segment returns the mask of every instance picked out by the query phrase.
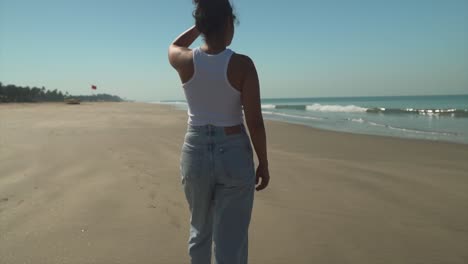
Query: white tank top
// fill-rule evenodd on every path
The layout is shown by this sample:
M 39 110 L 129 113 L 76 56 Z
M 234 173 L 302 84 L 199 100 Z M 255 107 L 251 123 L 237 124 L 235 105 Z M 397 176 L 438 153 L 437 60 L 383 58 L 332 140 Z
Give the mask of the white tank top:
M 211 124 L 217 126 L 233 126 L 243 123 L 243 116 L 240 93 L 239 91 L 232 87 L 227 78 L 227 71 L 229 62 L 234 51 L 227 49 L 215 55 L 211 55 L 204 52 L 199 48 L 195 48 L 193 52 L 194 73 L 192 78 L 187 82 L 182 85 L 188 105 L 188 124 L 196 126 Z

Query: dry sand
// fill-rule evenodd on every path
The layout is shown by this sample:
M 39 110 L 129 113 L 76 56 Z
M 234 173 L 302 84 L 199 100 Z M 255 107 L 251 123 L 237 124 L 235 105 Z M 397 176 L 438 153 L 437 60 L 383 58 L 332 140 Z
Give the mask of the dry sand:
M 186 113 L 165 106 L 135 103 L 86 103 L 79 105 L 51 104 L 0 104 L 0 264 L 100 263 L 105 264 L 188 263 L 187 248 L 189 213 L 180 183 L 179 168 L 179 153 L 186 127 Z M 266 121 L 272 182 L 267 190 L 256 193 L 250 232 L 250 263 L 258 264 L 293 263 L 371 263 L 468 263 L 468 145 L 357 135 L 324 131 L 296 125 Z

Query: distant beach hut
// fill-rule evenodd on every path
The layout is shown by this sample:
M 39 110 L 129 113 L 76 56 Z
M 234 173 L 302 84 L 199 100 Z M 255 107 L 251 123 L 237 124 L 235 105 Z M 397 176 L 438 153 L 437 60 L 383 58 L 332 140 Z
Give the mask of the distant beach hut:
M 80 100 L 75 98 L 67 98 L 69 99 L 65 99 L 65 103 L 68 104 L 80 104 Z

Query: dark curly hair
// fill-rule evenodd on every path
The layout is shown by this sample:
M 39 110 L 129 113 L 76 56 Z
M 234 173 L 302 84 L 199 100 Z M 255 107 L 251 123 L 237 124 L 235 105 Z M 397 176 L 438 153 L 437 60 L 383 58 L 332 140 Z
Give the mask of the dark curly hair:
M 201 32 L 205 39 L 215 39 L 223 35 L 227 24 L 230 18 L 232 20 L 233 24 L 238 22 L 236 15 L 235 15 L 231 4 L 229 0 L 193 0 L 194 4 L 196 5 L 193 14 L 195 21 L 196 28 Z

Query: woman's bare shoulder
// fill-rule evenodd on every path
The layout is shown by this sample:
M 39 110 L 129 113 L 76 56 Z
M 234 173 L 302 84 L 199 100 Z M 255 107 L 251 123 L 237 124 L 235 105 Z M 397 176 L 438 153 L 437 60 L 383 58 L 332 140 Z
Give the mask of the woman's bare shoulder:
M 228 69 L 228 79 L 231 85 L 236 89 L 242 93 L 242 87 L 245 79 L 248 74 L 253 70 L 252 66 L 254 65 L 252 60 L 249 56 L 242 54 L 234 53 L 231 58 Z
M 231 70 L 236 73 L 237 77 L 239 77 L 242 79 L 244 78 L 246 74 L 255 69 L 254 63 L 252 59 L 248 56 L 243 54 L 235 53 L 232 56 L 229 66 L 230 70 Z
M 250 67 L 254 64 L 252 59 L 248 56 L 243 54 L 238 53 L 234 53 L 232 57 L 234 63 L 235 63 L 241 67 L 245 69 Z

